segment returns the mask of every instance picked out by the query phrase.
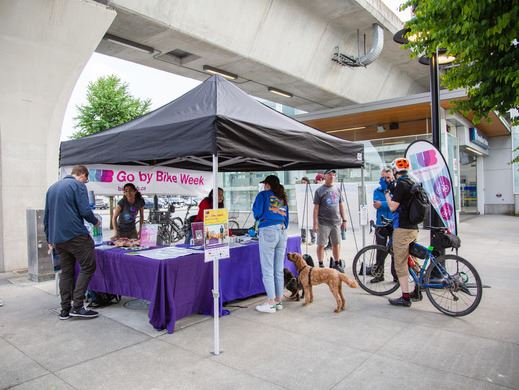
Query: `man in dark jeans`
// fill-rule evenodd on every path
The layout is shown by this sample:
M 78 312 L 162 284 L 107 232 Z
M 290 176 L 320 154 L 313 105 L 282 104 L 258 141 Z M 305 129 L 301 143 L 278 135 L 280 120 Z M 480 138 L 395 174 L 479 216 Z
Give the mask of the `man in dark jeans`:
M 78 165 L 73 168 L 71 173 L 51 186 L 47 191 L 44 221 L 45 231 L 49 249 L 55 248 L 60 256 L 61 268 L 60 288 L 61 302 L 61 310 L 59 318 L 65 320 L 71 317 L 93 318 L 98 316 L 97 312 L 85 308 L 83 304 L 87 287 L 96 267 L 94 244 L 84 223 L 84 219 L 96 226 L 100 226 L 102 222 L 97 220 L 89 206 L 87 190 L 85 185 L 88 181 L 89 170 L 84 166 Z M 74 270 L 76 261 L 80 263 L 80 271 L 74 287 Z
M 380 186 L 374 190 L 373 199 L 373 205 L 377 211 L 376 225 L 382 225 L 382 217 L 392 220 L 393 218 L 393 214 L 389 208 L 384 193 L 387 189 L 391 190 L 394 185 L 394 177 L 390 168 L 386 168 L 381 171 Z M 384 268 L 386 257 L 386 252 L 382 251 L 377 251 L 376 266 L 377 270 L 376 275 L 369 283 L 378 283 L 385 280 L 384 273 Z M 389 229 L 381 228 L 376 228 L 375 232 L 376 244 L 379 245 L 386 246 L 390 233 Z M 398 281 L 394 265 L 393 256 L 391 256 L 391 271 L 394 282 Z

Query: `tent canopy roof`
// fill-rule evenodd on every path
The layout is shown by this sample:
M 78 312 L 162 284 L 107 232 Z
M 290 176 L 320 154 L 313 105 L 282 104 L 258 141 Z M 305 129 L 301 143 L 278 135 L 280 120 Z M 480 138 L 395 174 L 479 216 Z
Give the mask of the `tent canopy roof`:
M 212 170 L 212 155 L 219 155 L 219 171 L 250 171 L 285 170 L 361 167 L 363 163 L 363 145 L 340 139 L 303 124 L 268 107 L 249 96 L 232 83 L 218 76 L 214 76 L 177 99 L 137 119 L 99 133 L 79 139 L 62 142 L 60 150 L 60 166 L 83 164 L 93 164 L 156 165 L 201 170 Z

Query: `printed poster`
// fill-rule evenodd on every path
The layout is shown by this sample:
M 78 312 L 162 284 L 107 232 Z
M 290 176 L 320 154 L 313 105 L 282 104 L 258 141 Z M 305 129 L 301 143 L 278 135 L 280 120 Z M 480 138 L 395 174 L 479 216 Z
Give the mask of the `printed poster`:
M 159 225 L 157 224 L 143 224 L 142 228 L 141 229 L 140 241 L 140 245 L 144 247 L 155 247 L 157 244 L 158 229 Z
M 206 263 L 218 259 L 225 259 L 230 257 L 229 246 L 228 221 L 228 210 L 224 208 L 222 209 L 208 209 L 204 211 L 204 257 Z
M 194 222 L 191 224 L 192 234 L 193 244 L 196 246 L 200 246 L 204 245 L 204 223 L 202 222 Z

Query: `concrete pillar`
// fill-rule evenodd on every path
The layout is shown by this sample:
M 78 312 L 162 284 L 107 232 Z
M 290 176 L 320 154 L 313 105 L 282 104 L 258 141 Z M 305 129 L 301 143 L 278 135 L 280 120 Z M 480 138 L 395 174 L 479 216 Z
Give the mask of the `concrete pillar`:
M 19 0 L 0 2 L 0 206 L 0 272 L 27 267 L 26 208 L 42 208 L 47 187 L 57 179 L 60 132 L 66 106 L 79 75 L 116 15 L 114 11 L 101 4 L 88 0 Z

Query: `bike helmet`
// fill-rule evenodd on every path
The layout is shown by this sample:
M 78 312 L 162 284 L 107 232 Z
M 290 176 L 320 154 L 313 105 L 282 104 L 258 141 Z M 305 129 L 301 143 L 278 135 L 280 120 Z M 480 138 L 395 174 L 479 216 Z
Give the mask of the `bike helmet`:
M 391 168 L 396 172 L 408 171 L 411 167 L 410 162 L 407 158 L 396 158 L 391 164 Z

